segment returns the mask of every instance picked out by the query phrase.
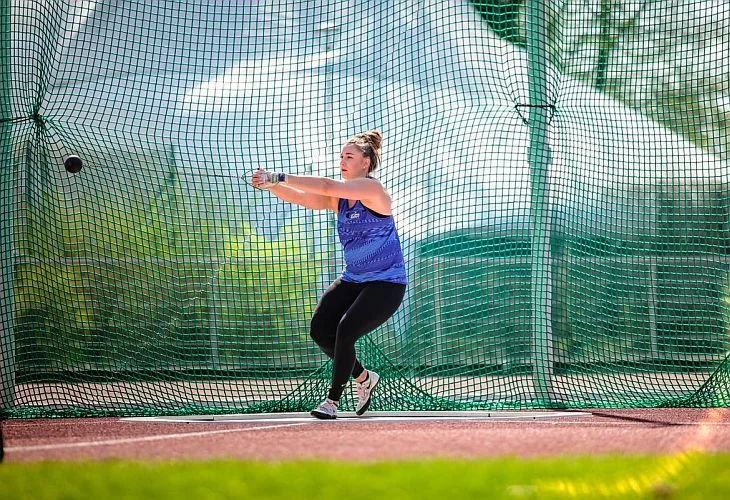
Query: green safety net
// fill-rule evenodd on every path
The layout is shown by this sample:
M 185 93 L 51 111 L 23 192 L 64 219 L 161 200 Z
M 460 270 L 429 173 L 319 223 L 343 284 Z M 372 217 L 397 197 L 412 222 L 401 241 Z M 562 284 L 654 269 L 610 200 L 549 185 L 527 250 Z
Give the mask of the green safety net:
M 729 147 L 730 5 L 708 1 L 459 0 L 269 1 L 222 0 L 0 0 L 1 269 L 0 410 L 3 417 L 193 414 L 307 411 L 326 396 L 332 365 L 309 337 L 309 320 L 317 299 L 344 267 L 333 213 L 296 207 L 248 185 L 254 168 L 339 178 L 339 150 L 350 136 L 371 128 L 383 132 L 383 165 L 377 174 L 391 194 L 410 281 L 405 299 L 393 318 L 357 343 L 361 362 L 383 376 L 372 410 L 448 410 L 593 407 L 730 406 L 730 288 L 730 192 Z M 63 168 L 68 155 L 79 155 L 84 167 L 75 174 Z M 340 408 L 351 411 L 355 395 L 348 385 Z

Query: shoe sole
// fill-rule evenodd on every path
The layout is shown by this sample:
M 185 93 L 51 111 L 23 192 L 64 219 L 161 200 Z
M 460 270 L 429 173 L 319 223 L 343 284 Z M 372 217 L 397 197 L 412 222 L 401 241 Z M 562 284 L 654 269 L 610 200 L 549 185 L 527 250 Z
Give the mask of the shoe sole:
M 318 412 L 315 410 L 310 412 L 310 414 L 318 419 L 327 420 L 332 420 L 336 419 L 336 414 L 335 416 L 320 412 Z
M 380 377 L 378 377 L 378 379 L 372 387 L 370 392 L 370 396 L 368 400 L 360 410 L 356 411 L 356 416 L 361 416 L 366 412 L 369 407 L 372 400 L 372 397 L 373 393 L 378 385 L 380 381 Z

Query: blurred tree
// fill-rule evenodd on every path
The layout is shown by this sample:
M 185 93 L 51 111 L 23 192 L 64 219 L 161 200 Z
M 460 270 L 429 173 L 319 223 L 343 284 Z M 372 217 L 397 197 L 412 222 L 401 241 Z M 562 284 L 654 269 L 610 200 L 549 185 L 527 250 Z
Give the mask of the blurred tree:
M 550 41 L 546 47 L 554 64 L 564 73 L 588 83 L 725 159 L 730 159 L 730 134 L 726 133 L 730 113 L 730 58 L 730 9 L 727 2 L 706 0 L 541 0 L 548 3 L 546 11 Z M 473 5 L 493 31 L 502 38 L 523 47 L 526 34 L 525 0 L 472 0 Z

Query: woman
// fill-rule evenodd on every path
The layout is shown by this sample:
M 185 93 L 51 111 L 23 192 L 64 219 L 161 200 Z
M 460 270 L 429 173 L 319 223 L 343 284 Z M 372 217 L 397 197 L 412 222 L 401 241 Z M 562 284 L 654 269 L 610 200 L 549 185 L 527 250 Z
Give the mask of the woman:
M 304 176 L 258 170 L 253 174 L 252 183 L 254 187 L 268 190 L 282 200 L 316 210 L 330 209 L 337 213 L 337 224 L 340 241 L 343 246 L 346 266 L 344 272 L 332 283 L 319 300 L 312 317 L 310 335 L 322 350 L 333 360 L 332 383 L 326 399 L 310 413 L 319 419 L 335 419 L 340 398 L 351 374 L 356 381 L 358 398 L 355 414 L 362 415 L 370 405 L 372 394 L 380 379 L 377 373 L 366 370 L 356 357 L 355 344 L 358 339 L 382 324 L 395 313 L 403 299 L 407 283 L 405 266 L 399 238 L 393 220 L 391 198 L 380 182 L 370 175 L 380 164 L 381 133 L 374 129 L 351 137 L 343 147 L 340 156 L 341 180 L 315 176 Z

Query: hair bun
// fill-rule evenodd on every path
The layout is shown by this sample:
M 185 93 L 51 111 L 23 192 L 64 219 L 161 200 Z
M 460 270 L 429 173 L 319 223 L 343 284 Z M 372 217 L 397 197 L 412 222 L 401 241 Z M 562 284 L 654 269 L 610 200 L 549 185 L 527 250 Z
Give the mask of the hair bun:
M 372 130 L 368 130 L 361 135 L 368 140 L 371 144 L 374 150 L 378 151 L 380 150 L 383 137 L 382 133 L 379 131 L 374 129 Z
M 372 129 L 352 136 L 345 144 L 354 144 L 366 157 L 370 159 L 370 167 L 369 172 L 372 172 L 379 167 L 381 159 L 381 152 L 380 150 L 383 137 L 381 132 L 374 129 Z

